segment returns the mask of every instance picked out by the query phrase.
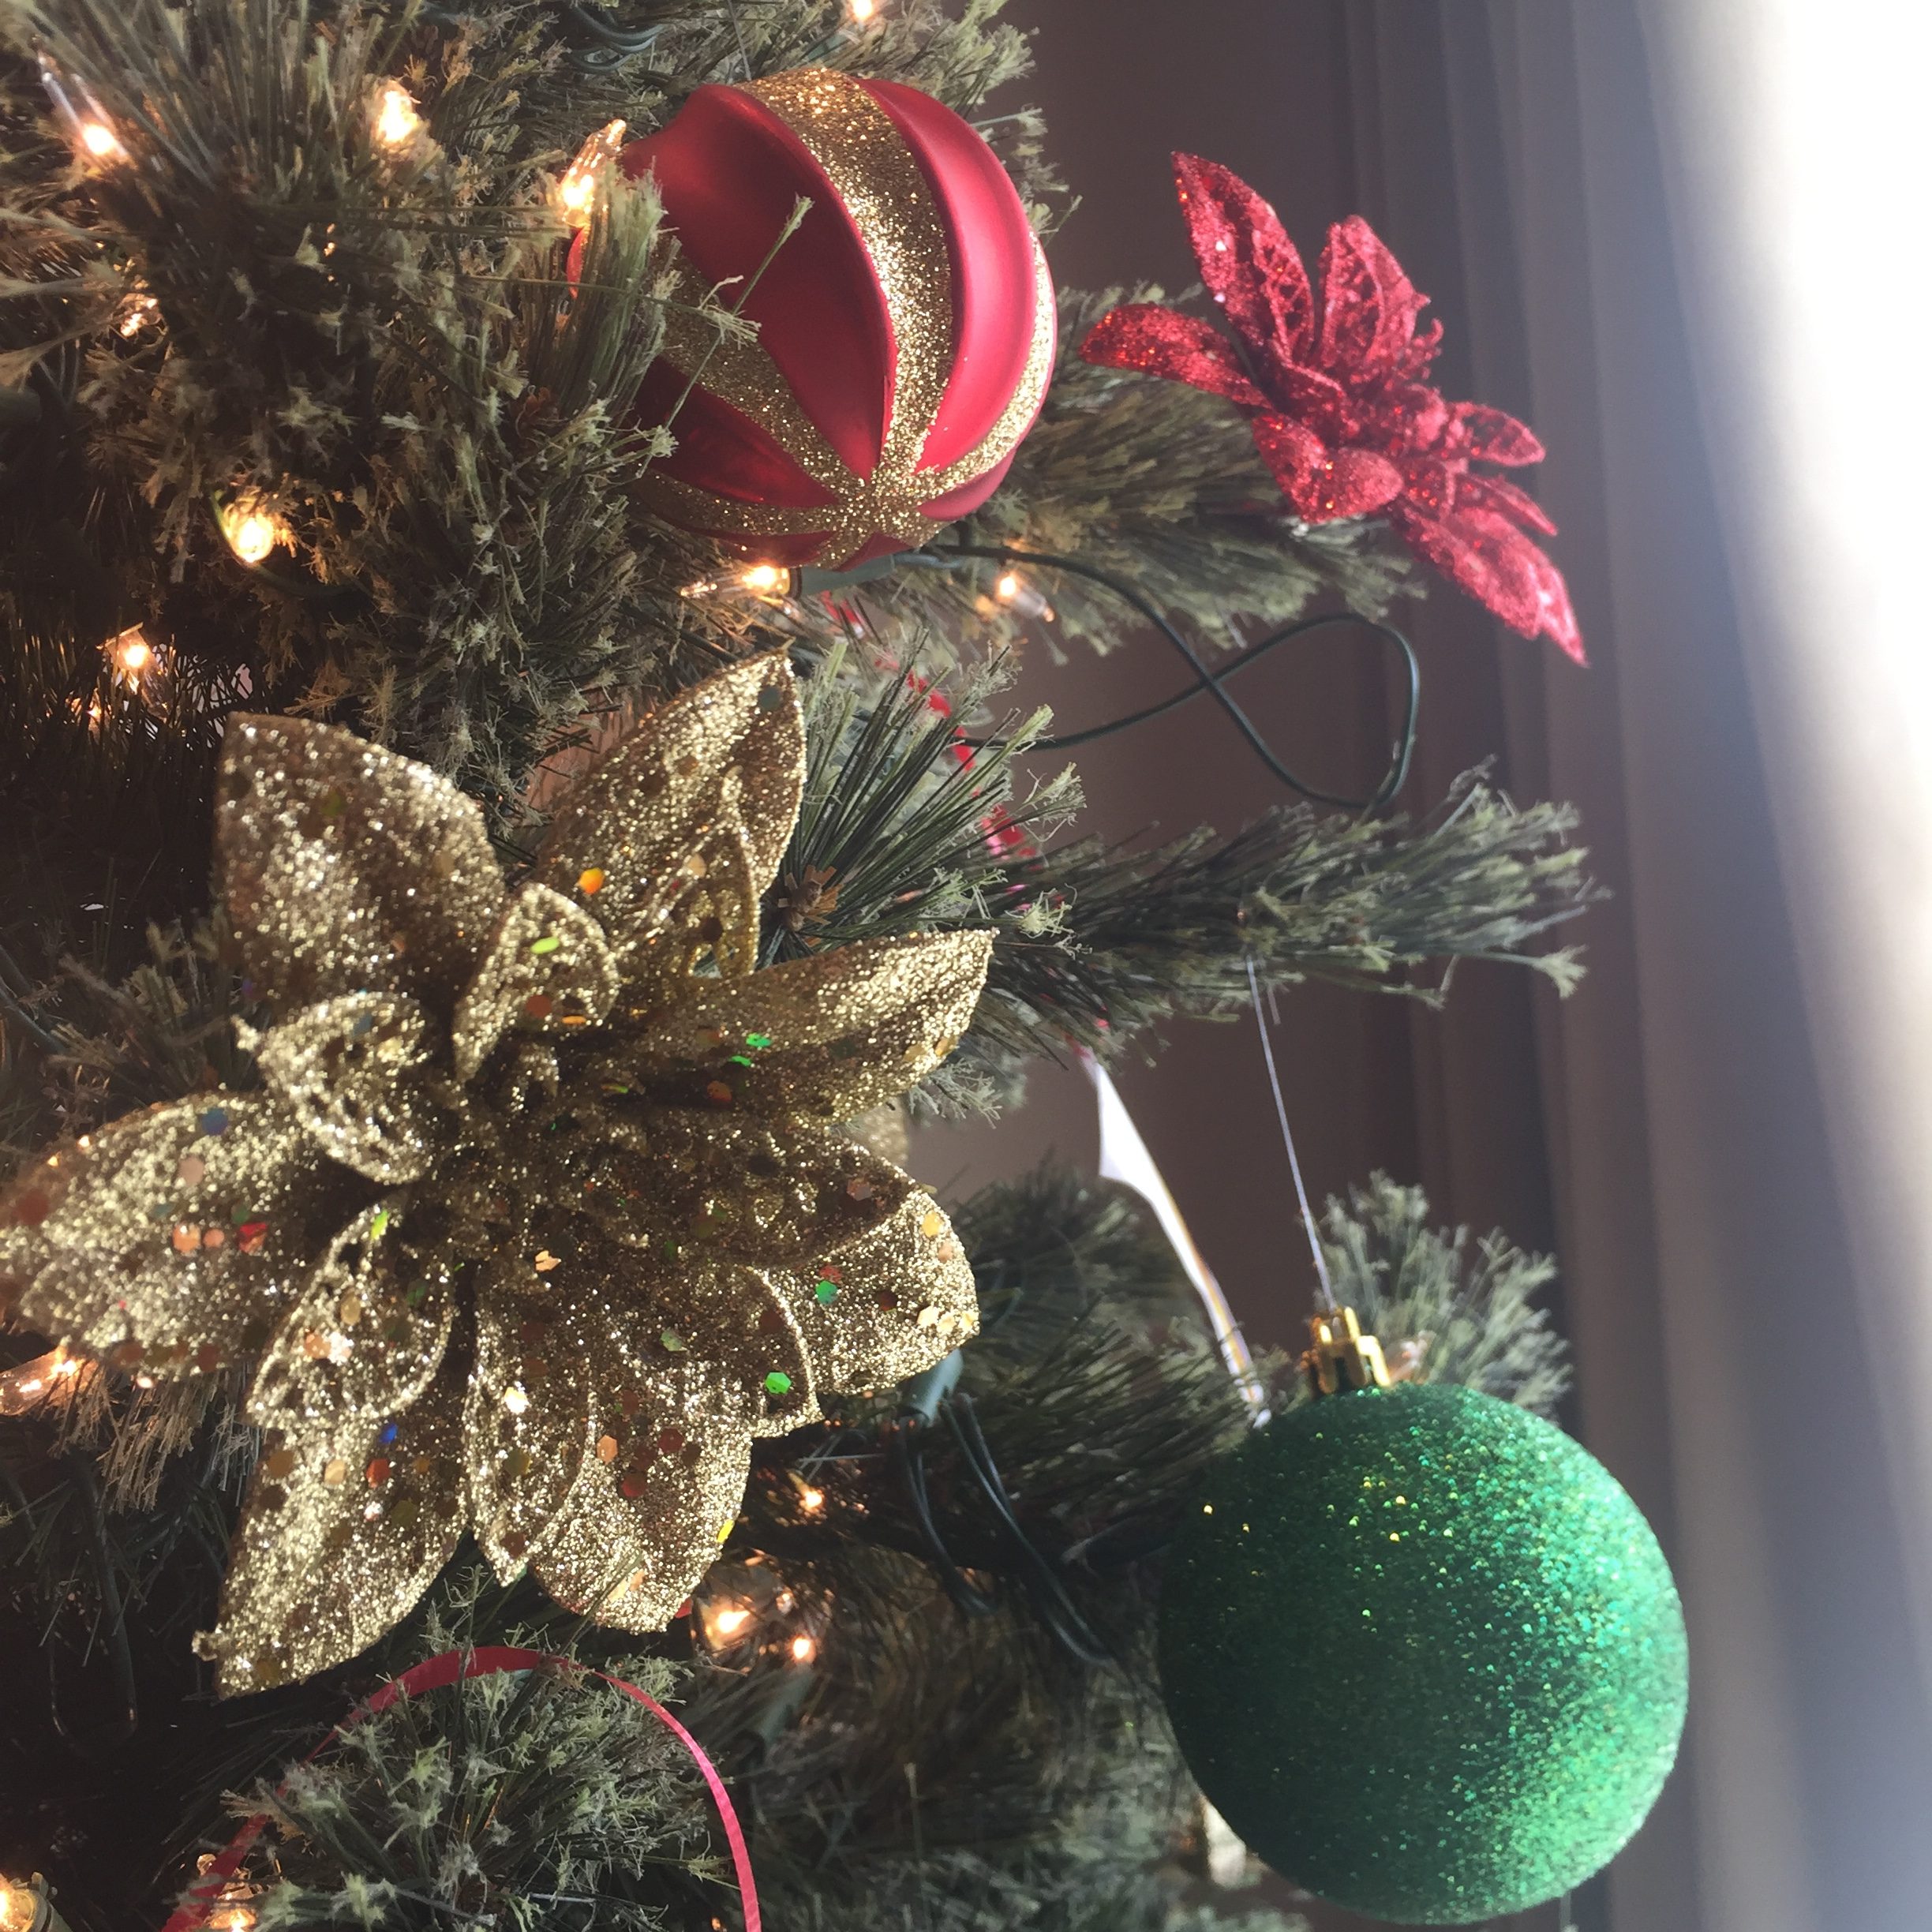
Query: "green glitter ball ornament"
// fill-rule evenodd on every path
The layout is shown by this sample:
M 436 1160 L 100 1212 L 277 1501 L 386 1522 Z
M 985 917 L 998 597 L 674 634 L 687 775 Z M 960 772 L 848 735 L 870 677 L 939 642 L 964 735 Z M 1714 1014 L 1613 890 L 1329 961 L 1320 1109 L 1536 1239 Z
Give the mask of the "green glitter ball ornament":
M 1164 1699 L 1181 1747 L 1205 1795 L 1256 1855 L 1309 1892 L 1371 1916 L 1417 1924 L 1464 1923 L 1519 1911 L 1559 1896 L 1604 1865 L 1638 1829 L 1672 1767 L 1686 1713 L 1687 1646 L 1680 1604 L 1668 1565 L 1648 1523 L 1607 1470 L 1569 1436 L 1527 1411 L 1459 1386 L 1399 1384 L 1318 1398 L 1259 1429 L 1211 1473 L 1172 1549 L 1161 1600 L 1159 1658 Z

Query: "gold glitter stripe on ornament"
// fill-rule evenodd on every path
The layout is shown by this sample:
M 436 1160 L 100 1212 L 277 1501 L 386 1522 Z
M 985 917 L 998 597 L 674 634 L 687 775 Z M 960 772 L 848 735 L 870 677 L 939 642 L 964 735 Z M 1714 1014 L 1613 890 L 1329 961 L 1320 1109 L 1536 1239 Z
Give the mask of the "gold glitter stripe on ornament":
M 1043 401 L 1052 373 L 1055 336 L 1054 295 L 1047 264 L 1036 238 L 1033 244 L 1035 284 L 1033 326 L 1027 361 L 1015 391 L 992 429 L 972 450 L 938 470 L 925 473 L 921 481 L 927 500 L 942 497 L 984 474 L 1010 455 L 1031 426 Z
M 695 376 L 698 384 L 744 414 L 773 437 L 813 481 L 844 498 L 859 481 L 803 409 L 784 376 L 762 345 L 754 338 L 722 333 L 697 312 L 701 291 L 687 271 L 683 271 L 674 293 L 676 306 L 668 306 L 662 359 L 687 380 Z M 829 508 L 814 511 L 821 522 L 798 526 L 805 529 L 821 527 Z
M 650 470 L 639 477 L 636 493 L 640 500 L 668 519 L 687 528 L 747 537 L 807 534 L 844 527 L 846 511 L 841 504 L 829 504 L 808 507 L 746 503 Z
M 747 84 L 746 88 L 796 133 L 828 175 L 871 261 L 893 329 L 897 354 L 887 432 L 875 470 L 839 507 L 827 558 L 844 561 L 878 530 L 910 544 L 923 541 L 930 527 L 920 512 L 930 485 L 916 474 L 919 459 L 935 425 L 951 374 L 954 346 L 950 260 L 939 211 L 915 159 L 890 118 L 856 80 L 826 69 L 804 69 Z

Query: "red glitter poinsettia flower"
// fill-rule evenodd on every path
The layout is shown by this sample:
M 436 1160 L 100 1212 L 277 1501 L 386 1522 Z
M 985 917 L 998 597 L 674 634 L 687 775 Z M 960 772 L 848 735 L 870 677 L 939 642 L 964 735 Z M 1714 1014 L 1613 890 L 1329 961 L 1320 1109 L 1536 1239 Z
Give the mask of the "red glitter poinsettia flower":
M 1425 380 L 1441 344 L 1440 324 L 1417 326 L 1426 301 L 1365 220 L 1355 216 L 1331 228 L 1320 264 L 1319 297 L 1274 208 L 1227 168 L 1193 155 L 1174 156 L 1178 191 L 1206 289 L 1226 312 L 1234 340 L 1203 320 L 1157 304 L 1127 304 L 1104 316 L 1082 344 L 1087 361 L 1163 376 L 1227 399 L 1250 419 L 1257 447 L 1295 513 L 1309 524 L 1380 513 L 1413 552 L 1526 637 L 1546 634 L 1578 662 L 1585 660 L 1580 631 L 1561 573 L 1527 533 L 1555 534 L 1555 526 L 1526 493 L 1488 470 L 1535 463 L 1545 452 L 1530 429 L 1503 411 L 1470 402 L 1450 403 Z

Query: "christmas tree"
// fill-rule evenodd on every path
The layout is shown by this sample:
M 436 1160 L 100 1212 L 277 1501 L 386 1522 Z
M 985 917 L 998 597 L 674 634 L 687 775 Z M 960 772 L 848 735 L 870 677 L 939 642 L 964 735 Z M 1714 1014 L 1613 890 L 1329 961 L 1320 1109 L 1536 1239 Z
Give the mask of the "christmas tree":
M 907 1121 L 1020 1107 L 1029 1061 L 1155 1051 L 1176 1020 L 1241 1019 L 1308 979 L 1438 1000 L 1458 958 L 1518 962 L 1567 990 L 1581 964 L 1547 938 L 1593 894 L 1566 808 L 1514 803 L 1474 773 L 1443 800 L 1402 799 L 1415 717 L 1361 799 L 1306 794 L 1224 686 L 1227 671 L 1316 623 L 1408 650 L 1388 621 L 1432 571 L 1579 657 L 1582 647 L 1533 500 L 1496 473 L 1541 454 L 1523 425 L 1431 389 L 1421 298 L 1365 223 L 1339 220 L 1312 275 L 1253 192 L 1211 163 L 1180 158 L 1180 194 L 1210 300 L 1052 287 L 1050 238 L 1073 204 L 1022 92 L 1028 48 L 992 0 L 638 0 L 452 7 L 331 0 L 7 0 L 0 234 L 0 1926 L 563 1925 L 1169 1928 L 1229 1911 L 1216 1728 L 1178 1706 L 1191 1654 L 1170 1577 L 1207 1574 L 1204 1496 L 1305 1416 L 1447 1417 L 1470 1470 L 1548 1460 L 1564 1355 L 1536 1300 L 1547 1262 L 1432 1226 L 1425 1201 L 1378 1176 L 1318 1226 L 1333 1304 L 1309 1384 L 1273 1361 L 1231 1372 L 1185 1264 L 1136 1196 L 1058 1167 L 944 1204 L 905 1173 Z M 1237 1817 L 1248 1839 L 1317 1891 L 1451 1919 L 1550 1896 L 1608 1857 L 1655 1797 L 1682 1719 L 1681 1631 L 1666 1574 L 1643 1606 L 1601 1597 L 1621 1494 L 1567 1445 L 1600 1515 L 1559 1553 L 1593 1606 L 1591 1634 L 1545 1565 L 1537 1698 L 1487 1685 L 1511 1741 L 1449 1775 L 1458 1810 L 1421 1850 L 1381 1837 L 1376 1807 L 1429 1786 L 1432 1687 L 1456 1711 L 1487 1582 L 1431 1558 L 1439 1607 L 1376 1662 L 1416 1713 L 1415 1747 L 1350 1751 L 1282 1816 L 1313 1833 L 1336 1803 L 1368 1830 L 1334 1868 Z M 1070 747 L 1002 698 L 1019 651 L 1173 649 L 1179 700 L 1215 702 L 1300 797 L 1238 833 L 1121 851 L 1084 833 Z M 1610 1747 L 1559 1777 L 1545 1761 L 1589 1698 Z M 1308 1611 L 1373 1583 L 1306 1542 Z M 1600 1702 L 1641 1651 L 1631 1710 Z

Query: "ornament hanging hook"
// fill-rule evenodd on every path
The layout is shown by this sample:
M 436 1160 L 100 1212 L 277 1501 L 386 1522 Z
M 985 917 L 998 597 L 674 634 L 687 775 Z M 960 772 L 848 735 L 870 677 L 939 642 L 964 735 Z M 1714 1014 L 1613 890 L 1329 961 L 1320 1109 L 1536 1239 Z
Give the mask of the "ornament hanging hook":
M 1286 1104 L 1254 961 L 1251 955 L 1245 962 L 1249 990 L 1277 1118 L 1294 1185 L 1301 1222 L 1308 1240 L 1316 1273 L 1319 1312 L 1309 1320 L 1311 1342 L 1299 1362 L 1316 1395 L 1332 1395 L 1342 1391 L 1391 1387 L 1391 1379 L 1378 1338 L 1364 1332 L 1354 1309 L 1339 1304 L 1312 1213 Z
M 1314 1394 L 1330 1396 L 1342 1391 L 1391 1387 L 1391 1380 L 1378 1338 L 1362 1331 L 1356 1311 L 1350 1306 L 1310 1318 L 1311 1345 L 1300 1360 Z

